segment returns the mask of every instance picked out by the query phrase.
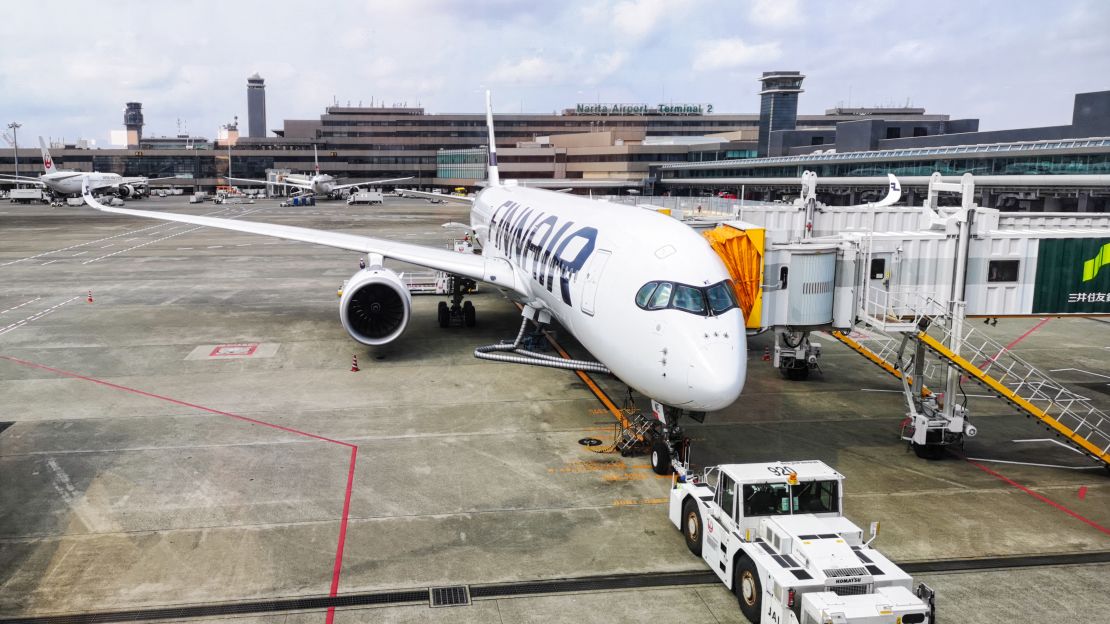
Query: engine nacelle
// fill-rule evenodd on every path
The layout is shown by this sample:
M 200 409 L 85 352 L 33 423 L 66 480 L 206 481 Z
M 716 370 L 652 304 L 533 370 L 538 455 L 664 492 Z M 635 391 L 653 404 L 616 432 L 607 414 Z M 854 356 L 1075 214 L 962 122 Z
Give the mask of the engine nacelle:
M 132 197 L 136 195 L 136 190 L 134 186 L 127 184 L 122 184 L 118 186 L 118 192 L 120 197 L 127 198 Z
M 388 344 L 397 338 L 404 332 L 411 314 L 411 295 L 396 272 L 379 266 L 358 271 L 344 286 L 340 300 L 340 316 L 342 324 L 351 337 L 362 344 L 373 346 Z

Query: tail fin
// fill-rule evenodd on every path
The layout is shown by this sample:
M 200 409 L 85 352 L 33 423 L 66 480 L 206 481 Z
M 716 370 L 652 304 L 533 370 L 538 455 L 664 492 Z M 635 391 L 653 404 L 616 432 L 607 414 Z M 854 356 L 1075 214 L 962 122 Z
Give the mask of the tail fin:
M 488 184 L 491 186 L 499 186 L 500 184 L 498 167 L 497 162 L 495 137 L 493 117 L 490 91 L 486 90 L 486 118 L 488 133 Z
M 888 174 L 888 195 L 874 205 L 879 206 L 890 206 L 895 204 L 901 199 L 901 189 L 899 181 L 894 174 Z
M 46 174 L 55 173 L 57 170 L 51 157 L 47 147 L 42 137 L 40 135 L 39 139 L 42 155 L 43 164 Z
M 317 177 L 320 173 L 320 169 L 319 164 L 317 147 L 314 143 L 314 152 L 315 174 Z

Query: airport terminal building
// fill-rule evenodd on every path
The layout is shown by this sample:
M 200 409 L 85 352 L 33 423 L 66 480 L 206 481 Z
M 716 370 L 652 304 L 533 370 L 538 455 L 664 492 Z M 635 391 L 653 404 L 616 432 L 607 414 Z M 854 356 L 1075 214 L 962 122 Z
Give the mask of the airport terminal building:
M 764 72 L 759 113 L 719 113 L 713 104 L 581 103 L 552 114 L 496 114 L 499 164 L 503 175 L 527 184 L 585 192 L 701 195 L 728 192 L 763 200 L 785 199 L 796 193 L 802 171 L 816 171 L 822 180 L 822 199 L 832 204 L 856 203 L 881 193 L 887 171 L 903 178 L 911 197 L 935 170 L 945 175 L 974 174 L 987 185 L 981 204 L 1011 210 L 1105 211 L 1110 174 L 1110 91 L 1076 95 L 1071 125 L 980 132 L 978 119 L 955 119 L 918 108 L 831 108 L 821 115 L 797 115 L 803 77 L 799 72 Z M 286 120 L 268 136 L 239 137 L 237 129 L 214 141 L 196 137 L 143 137 L 140 103 L 128 103 L 128 149 L 56 148 L 51 152 L 59 168 L 159 177 L 183 176 L 177 185 L 206 190 L 226 183 L 225 176 L 261 179 L 275 172 L 312 172 L 316 148 L 321 172 L 348 181 L 411 177 L 405 187 L 475 190 L 483 179 L 487 136 L 483 114 L 439 114 L 408 106 L 330 106 L 316 119 Z M 37 148 L 20 148 L 19 163 L 23 176 L 43 172 Z M 0 173 L 15 173 L 14 150 L 0 150 Z M 1034 176 L 1083 176 L 1069 179 L 1054 177 L 1052 186 Z M 259 98 L 258 76 L 252 76 L 252 95 Z M 983 176 L 1015 176 L 1005 180 L 985 181 Z

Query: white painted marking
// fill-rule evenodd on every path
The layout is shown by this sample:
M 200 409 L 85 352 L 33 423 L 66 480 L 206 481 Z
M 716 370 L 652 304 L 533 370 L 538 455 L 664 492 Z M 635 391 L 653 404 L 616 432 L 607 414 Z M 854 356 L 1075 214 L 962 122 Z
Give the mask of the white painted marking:
M 77 257 L 85 254 L 89 252 L 86 250 L 72 255 L 71 257 Z
M 1038 467 L 1045 467 L 1072 470 L 1102 470 L 1102 466 L 1084 466 L 1080 467 L 1049 464 L 992 459 L 969 457 L 967 459 L 975 461 L 1017 465 L 1022 465 Z
M 222 245 L 211 245 L 213 246 L 208 246 L 205 248 L 210 249 L 219 249 L 223 247 Z
M 1085 455 L 1083 452 L 1057 440 L 1053 439 L 1044 438 L 1042 439 L 1030 439 L 1012 440 L 1012 442 L 1017 443 L 1049 442 L 1060 446 L 1068 450 L 1081 455 Z
M 23 303 L 4 310 L 0 312 L 1 315 L 7 312 L 12 311 L 35 302 L 41 299 L 41 297 L 37 297 L 34 299 L 30 300 Z
M 143 243 L 83 262 L 83 265 L 88 264 L 123 253 L 165 240 L 201 229 L 205 226 L 198 226 L 192 228 L 180 231 L 170 235 Z M 235 218 L 247 215 L 261 209 L 256 209 L 229 218 Z
M 111 247 L 115 244 L 113 243 L 109 243 L 109 244 L 102 247 L 100 248 L 102 249 L 106 248 Z
M 40 319 L 52 313 L 61 307 L 77 299 L 81 298 L 80 294 L 71 298 L 44 310 L 43 310 L 0 329 L 0 335 L 13 331 L 18 328 Z
M 193 248 L 191 247 L 180 247 L 176 249 L 179 250 L 193 250 Z
M 1110 379 L 1110 376 L 1092 372 L 1081 369 L 1073 368 L 1063 368 L 1059 369 L 1053 369 L 1048 372 L 1061 372 L 1072 371 L 1086 374 L 1098 377 L 1105 379 Z
M 51 260 L 46 262 L 39 266 L 46 266 L 50 264 L 54 263 L 58 261 L 56 258 L 55 260 Z
M 90 532 L 101 533 L 114 531 L 113 524 L 98 511 L 96 507 L 88 503 L 86 496 L 79 493 L 66 473 L 58 464 L 55 459 L 51 457 L 46 462 L 47 466 L 53 474 L 52 485 L 69 508 L 87 528 Z

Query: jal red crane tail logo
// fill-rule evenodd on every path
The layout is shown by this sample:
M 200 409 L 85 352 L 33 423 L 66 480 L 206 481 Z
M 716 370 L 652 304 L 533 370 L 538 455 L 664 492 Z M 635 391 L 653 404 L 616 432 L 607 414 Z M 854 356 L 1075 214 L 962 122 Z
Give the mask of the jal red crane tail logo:
M 50 157 L 48 156 L 47 156 L 43 158 L 44 167 L 48 170 L 52 168 L 53 167 L 53 163 Z

